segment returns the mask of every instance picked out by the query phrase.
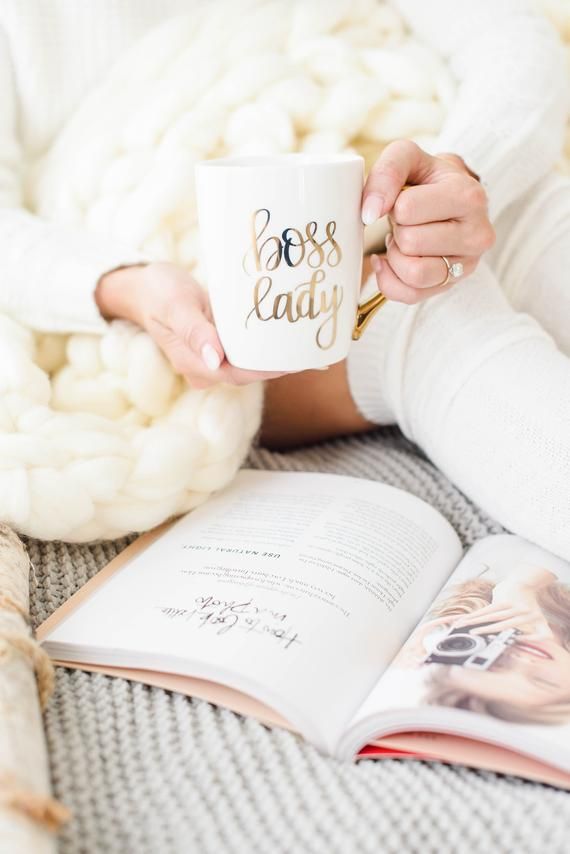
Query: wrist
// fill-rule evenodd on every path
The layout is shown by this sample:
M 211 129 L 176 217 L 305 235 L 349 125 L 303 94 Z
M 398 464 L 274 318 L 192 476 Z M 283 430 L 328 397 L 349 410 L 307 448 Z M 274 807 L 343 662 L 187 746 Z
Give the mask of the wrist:
M 141 275 L 146 265 L 141 264 L 125 267 L 120 267 L 103 274 L 98 281 L 95 292 L 95 300 L 101 314 L 106 320 L 123 319 L 142 325 L 144 315 L 142 293 L 144 281 Z

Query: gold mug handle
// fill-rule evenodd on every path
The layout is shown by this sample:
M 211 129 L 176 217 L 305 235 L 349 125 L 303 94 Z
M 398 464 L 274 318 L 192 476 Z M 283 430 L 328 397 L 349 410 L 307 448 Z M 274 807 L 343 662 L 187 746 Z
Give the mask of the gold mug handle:
M 383 304 L 387 302 L 387 298 L 380 291 L 363 303 L 358 305 L 356 320 L 352 335 L 352 340 L 359 340 L 369 322 Z
M 387 298 L 380 292 L 379 292 L 363 303 L 358 305 L 356 320 L 352 335 L 352 340 L 359 340 L 368 324 L 379 309 L 383 305 L 387 302 Z M 413 185 L 405 184 L 401 189 L 401 193 L 409 188 Z

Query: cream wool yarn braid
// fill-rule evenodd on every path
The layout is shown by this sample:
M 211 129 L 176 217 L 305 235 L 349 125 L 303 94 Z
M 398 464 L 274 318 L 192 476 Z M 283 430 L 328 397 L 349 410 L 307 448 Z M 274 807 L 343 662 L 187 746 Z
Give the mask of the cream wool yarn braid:
M 41 714 L 53 688 L 53 668 L 47 656 L 32 637 L 29 625 L 29 557 L 17 536 L 5 524 L 0 527 L 0 849 L 11 854 L 55 854 L 56 842 L 52 834 L 69 816 L 68 811 L 50 796 L 49 770 Z
M 238 3 L 190 4 L 187 15 L 166 21 L 127 52 L 104 81 L 84 101 L 41 162 L 28 165 L 28 206 L 47 220 L 75 225 L 137 246 L 144 257 L 174 260 L 194 270 L 201 280 L 193 180 L 194 161 L 229 153 L 275 153 L 296 150 L 327 152 L 355 148 L 371 159 L 389 139 L 406 135 L 426 145 L 438 132 L 455 88 L 443 61 L 408 36 L 395 10 L 376 0 L 289 1 L 250 0 Z M 230 480 L 246 454 L 259 423 L 263 394 L 259 385 L 236 389 L 223 385 L 204 392 L 188 388 L 174 374 L 148 335 L 125 322 L 112 322 L 104 335 L 36 335 L 5 317 L 0 317 L 0 510 L 3 520 L 24 533 L 44 539 L 87 540 L 143 530 L 193 507 Z

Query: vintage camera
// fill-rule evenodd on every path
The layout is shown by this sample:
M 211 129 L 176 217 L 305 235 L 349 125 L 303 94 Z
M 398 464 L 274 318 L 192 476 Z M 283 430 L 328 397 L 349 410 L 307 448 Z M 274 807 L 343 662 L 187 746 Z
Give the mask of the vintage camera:
M 468 627 L 450 628 L 445 635 L 438 635 L 433 641 L 431 651 L 423 663 L 434 663 L 452 665 L 460 665 L 467 668 L 482 670 L 488 670 L 509 647 L 516 643 L 516 637 L 522 633 L 517 628 L 505 630 L 499 633 L 483 634 L 472 634 L 473 629 L 490 624 L 488 622 Z

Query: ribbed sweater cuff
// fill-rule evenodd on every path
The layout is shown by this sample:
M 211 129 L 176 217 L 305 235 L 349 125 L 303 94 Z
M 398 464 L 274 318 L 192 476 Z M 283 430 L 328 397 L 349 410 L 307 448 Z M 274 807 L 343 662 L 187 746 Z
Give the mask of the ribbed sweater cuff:
M 40 330 L 44 328 L 55 331 L 82 333 L 104 333 L 109 323 L 102 316 L 96 303 L 95 294 L 97 285 L 102 276 L 114 269 L 145 263 L 148 259 L 135 251 L 116 247 L 87 253 L 81 257 L 72 256 L 60 261 L 57 269 L 52 276 L 56 284 L 54 297 L 57 297 L 57 307 L 54 303 L 44 308 L 43 318 L 40 309 L 34 312 L 34 327 Z
M 107 327 L 107 323 L 101 315 L 95 300 L 95 290 L 102 275 L 119 267 L 142 263 L 148 260 L 141 251 L 114 242 L 110 242 L 77 229 L 62 228 L 51 223 L 44 223 L 22 211 L 0 213 L 0 241 L 4 247 L 0 261 L 0 310 L 8 312 L 13 318 L 39 331 L 69 333 L 102 333 Z

